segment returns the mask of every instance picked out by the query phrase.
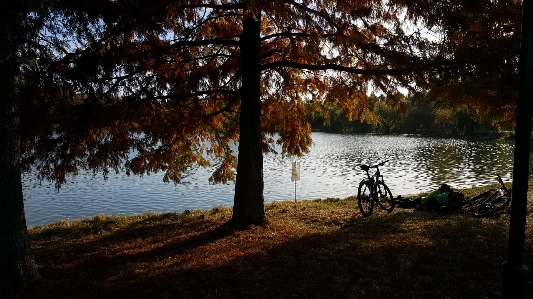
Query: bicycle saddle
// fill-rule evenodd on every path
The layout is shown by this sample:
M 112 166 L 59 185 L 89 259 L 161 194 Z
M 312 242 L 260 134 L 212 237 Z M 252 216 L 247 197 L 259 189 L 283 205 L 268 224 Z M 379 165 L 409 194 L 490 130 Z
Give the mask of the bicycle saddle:
M 367 171 L 371 168 L 367 165 L 360 165 L 360 168 L 365 171 Z

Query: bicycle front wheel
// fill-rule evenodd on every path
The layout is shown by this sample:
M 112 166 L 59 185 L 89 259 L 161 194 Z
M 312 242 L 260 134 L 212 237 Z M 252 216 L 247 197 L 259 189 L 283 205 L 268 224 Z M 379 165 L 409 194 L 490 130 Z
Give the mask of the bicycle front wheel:
M 371 215 L 373 211 L 374 201 L 371 196 L 372 189 L 372 185 L 369 181 L 364 181 L 359 184 L 357 199 L 358 199 L 358 205 L 359 209 L 364 217 L 370 216 Z
M 387 185 L 383 182 L 379 181 L 377 183 L 377 201 L 380 207 L 384 210 L 388 212 L 391 212 L 394 208 L 393 197 L 391 192 Z
M 510 203 L 511 199 L 511 198 L 507 193 L 506 195 L 500 196 L 488 201 L 487 202 L 480 205 L 474 212 L 474 216 L 479 217 L 483 217 L 488 216 L 502 209 Z

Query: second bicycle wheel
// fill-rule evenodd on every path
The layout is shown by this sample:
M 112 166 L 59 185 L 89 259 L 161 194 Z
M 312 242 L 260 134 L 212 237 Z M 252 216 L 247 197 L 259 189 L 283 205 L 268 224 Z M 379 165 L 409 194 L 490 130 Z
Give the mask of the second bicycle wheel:
M 380 207 L 384 210 L 388 212 L 391 212 L 394 208 L 393 197 L 391 192 L 387 185 L 386 186 L 384 182 L 378 181 L 377 184 L 377 197 L 378 195 L 377 201 Z
M 357 198 L 358 200 L 358 205 L 359 209 L 364 217 L 369 216 L 372 214 L 373 210 L 374 202 L 371 197 L 372 184 L 370 182 L 366 181 L 362 181 L 359 185 Z
M 507 205 L 508 205 L 511 200 L 510 196 L 508 195 L 503 195 L 489 201 L 480 205 L 474 212 L 474 216 L 479 217 L 489 216 L 497 211 L 501 210 L 503 208 Z

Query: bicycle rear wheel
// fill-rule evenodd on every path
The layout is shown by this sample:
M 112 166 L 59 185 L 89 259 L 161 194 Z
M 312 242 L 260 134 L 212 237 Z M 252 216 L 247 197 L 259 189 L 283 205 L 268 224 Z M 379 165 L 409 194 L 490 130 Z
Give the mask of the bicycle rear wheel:
M 384 182 L 378 181 L 377 184 L 377 202 L 382 209 L 388 212 L 390 212 L 394 209 L 394 205 L 392 193 L 388 187 Z
M 364 217 L 370 216 L 371 215 L 373 211 L 374 201 L 371 196 L 372 185 L 370 182 L 366 181 L 362 181 L 359 185 L 358 189 L 358 193 L 357 197 L 358 201 L 358 205 L 359 209 Z
M 474 216 L 479 217 L 483 217 L 491 215 L 498 211 L 502 209 L 510 203 L 511 199 L 511 197 L 507 194 L 505 194 L 505 195 L 497 197 L 487 202 L 480 205 L 474 212 Z

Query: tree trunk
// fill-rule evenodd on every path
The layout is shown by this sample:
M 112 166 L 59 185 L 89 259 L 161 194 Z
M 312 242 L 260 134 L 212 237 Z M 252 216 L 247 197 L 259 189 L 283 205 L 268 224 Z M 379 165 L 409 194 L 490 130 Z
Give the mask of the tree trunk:
M 251 224 L 263 224 L 265 220 L 263 189 L 264 189 L 263 174 L 263 161 L 261 141 L 261 130 L 260 121 L 261 111 L 260 88 L 260 12 L 249 9 L 244 13 L 243 30 L 241 41 L 242 77 L 241 98 L 240 131 L 238 161 L 232 222 L 238 226 L 247 226 Z
M 0 15 L 2 16 L 0 32 L 0 82 L 0 294 L 4 294 L 26 285 L 38 278 L 37 268 L 31 251 L 24 210 L 20 167 L 19 163 L 20 149 L 19 144 L 20 140 L 16 106 L 16 95 L 15 80 L 18 68 L 15 59 L 15 43 L 16 29 L 19 23 L 17 17 L 20 11 L 14 11 L 4 10 Z
M 19 150 L 18 122 L 17 122 L 14 96 L 8 92 L 14 89 L 7 87 L 5 69 L 2 73 L 0 87 L 1 96 L 0 101 L 0 191 L 0 294 L 25 285 L 38 277 L 37 270 L 31 251 L 27 230 L 24 210 L 20 167 L 18 162 Z

